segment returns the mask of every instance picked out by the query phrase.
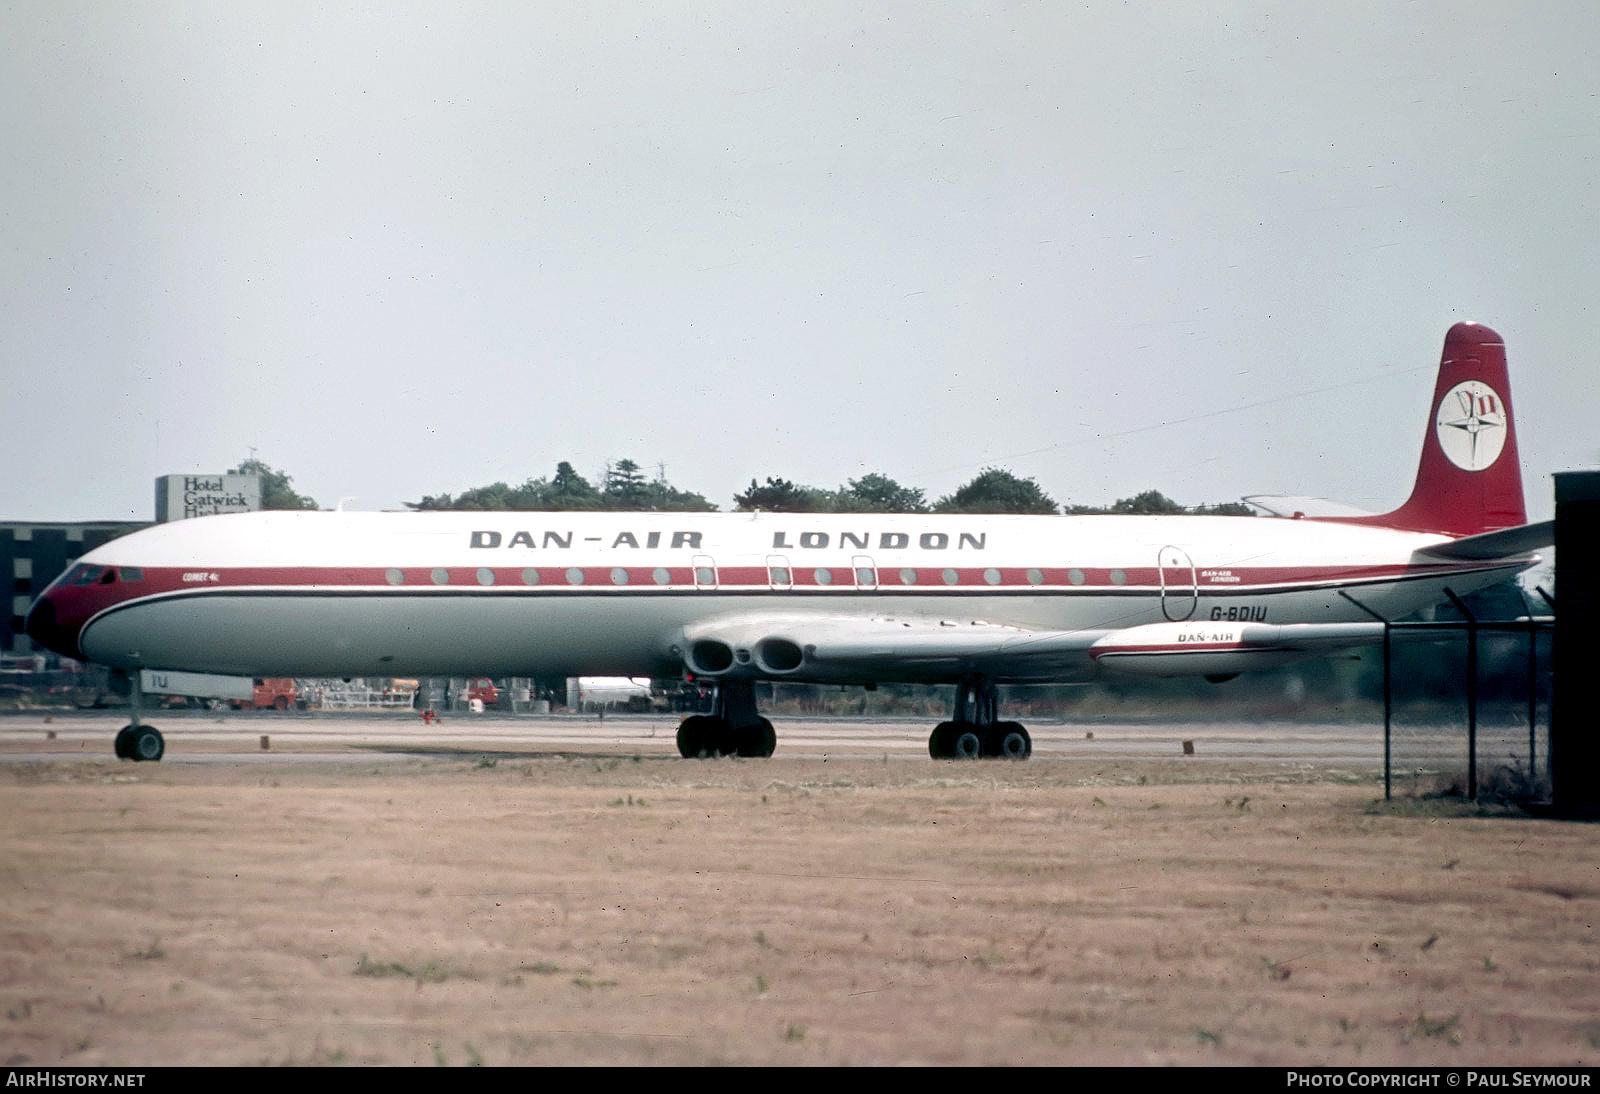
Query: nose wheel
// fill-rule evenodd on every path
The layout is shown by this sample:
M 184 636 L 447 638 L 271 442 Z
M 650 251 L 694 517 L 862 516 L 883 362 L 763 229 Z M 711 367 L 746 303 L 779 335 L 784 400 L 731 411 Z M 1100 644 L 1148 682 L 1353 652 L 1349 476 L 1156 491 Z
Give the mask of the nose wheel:
M 161 760 L 164 754 L 164 738 L 157 728 L 141 723 L 142 694 L 139 671 L 129 673 L 131 722 L 117 733 L 114 742 L 114 751 L 117 758 L 140 762 L 155 762 Z
M 164 754 L 164 737 L 154 726 L 133 723 L 120 730 L 116 736 L 114 744 L 114 750 L 117 757 L 138 762 L 153 762 L 161 760 Z

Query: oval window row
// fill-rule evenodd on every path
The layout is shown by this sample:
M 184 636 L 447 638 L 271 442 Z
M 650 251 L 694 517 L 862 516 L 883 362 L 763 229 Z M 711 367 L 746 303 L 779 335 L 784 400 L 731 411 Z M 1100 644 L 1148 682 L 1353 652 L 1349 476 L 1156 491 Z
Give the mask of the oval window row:
M 520 580 L 525 585 L 533 586 L 547 583 L 547 576 L 536 568 L 524 568 L 520 573 Z M 583 568 L 569 567 L 564 572 L 564 579 L 568 585 L 584 585 L 589 578 Z M 622 567 L 612 567 L 609 572 L 610 582 L 615 585 L 628 585 L 632 579 L 630 570 Z M 480 568 L 475 571 L 476 583 L 482 586 L 492 586 L 498 582 L 496 571 L 488 568 Z M 435 568 L 429 571 L 429 580 L 436 585 L 447 585 L 451 583 L 451 572 L 444 568 Z M 388 568 L 385 573 L 386 582 L 391 585 L 401 585 L 406 583 L 405 572 L 399 568 Z M 663 567 L 657 567 L 650 574 L 656 585 L 667 585 L 671 583 L 671 572 Z M 708 570 L 699 580 L 710 580 Z
M 539 569 L 530 567 L 520 570 L 520 579 L 523 585 L 534 586 L 546 583 L 548 579 Z M 623 567 L 612 567 L 608 573 L 610 584 L 618 586 L 628 585 L 633 579 L 632 571 Z M 563 572 L 566 584 L 576 586 L 585 584 L 589 577 L 582 567 L 569 567 Z M 786 586 L 793 583 L 794 571 L 778 566 L 770 571 L 771 583 Z M 497 584 L 497 573 L 488 567 L 475 570 L 475 580 L 481 587 Z M 857 585 L 871 585 L 877 581 L 876 571 L 862 566 L 853 572 Z M 659 587 L 672 584 L 672 574 L 666 567 L 656 567 L 650 573 L 651 580 Z M 922 581 L 919 571 L 913 568 L 902 568 L 898 574 L 900 583 L 909 587 Z M 434 585 L 451 585 L 450 570 L 443 568 L 432 568 L 428 578 Z M 834 573 L 828 568 L 815 568 L 812 578 L 817 585 L 827 586 L 834 583 Z M 702 585 L 714 584 L 717 576 L 709 567 L 698 567 L 694 573 L 695 582 Z M 387 584 L 399 586 L 406 583 L 405 570 L 390 567 L 385 574 Z M 961 583 L 960 571 L 947 567 L 940 574 L 943 584 L 953 586 Z M 1067 581 L 1073 585 L 1084 585 L 1088 577 L 1082 569 L 1074 568 L 1067 571 Z M 983 571 L 983 580 L 989 585 L 1000 585 L 1003 579 L 1000 569 L 990 568 Z M 1046 577 L 1041 569 L 1033 568 L 1026 571 L 1026 579 L 1030 585 L 1043 585 Z M 1127 577 L 1125 570 L 1111 569 L 1108 576 L 1112 585 L 1126 585 Z

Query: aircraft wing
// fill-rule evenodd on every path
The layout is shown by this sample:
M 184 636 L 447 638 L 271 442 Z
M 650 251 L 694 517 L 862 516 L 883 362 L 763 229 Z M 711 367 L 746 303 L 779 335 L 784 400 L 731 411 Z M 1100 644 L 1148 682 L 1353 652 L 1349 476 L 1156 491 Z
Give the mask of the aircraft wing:
M 679 648 L 689 669 L 699 675 L 755 675 L 767 678 L 843 682 L 871 680 L 951 682 L 978 673 L 998 681 L 1046 681 L 1080 676 L 1091 666 L 1086 652 L 1107 630 L 1055 631 L 969 620 L 874 617 L 794 617 L 725 619 L 686 629 Z
M 876 618 L 798 618 L 729 618 L 686 630 L 678 649 L 691 672 L 701 676 L 755 677 L 843 683 L 858 681 L 953 682 L 976 674 L 1001 682 L 1061 682 L 1084 679 L 1096 670 L 1142 676 L 1229 676 L 1381 643 L 1384 625 L 1376 620 L 1325 624 L 1277 624 L 1198 621 L 1150 624 L 1128 628 L 1066 631 L 1036 629 L 977 621 Z

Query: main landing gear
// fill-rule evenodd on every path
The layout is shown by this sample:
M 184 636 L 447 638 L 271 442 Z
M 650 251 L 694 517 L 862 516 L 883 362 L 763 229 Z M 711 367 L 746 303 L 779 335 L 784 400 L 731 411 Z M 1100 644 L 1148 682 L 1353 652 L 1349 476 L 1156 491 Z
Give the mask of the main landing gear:
M 115 755 L 120 759 L 126 759 L 138 762 L 153 762 L 161 760 L 164 754 L 164 740 L 158 729 L 141 723 L 142 696 L 139 671 L 134 669 L 129 673 L 130 687 L 130 706 L 131 722 L 117 733 L 114 743 Z
M 935 759 L 966 759 L 995 758 L 1025 760 L 1032 754 L 1031 736 L 1019 722 L 997 720 L 997 685 L 984 678 L 971 678 L 958 683 L 952 719 L 936 726 L 929 738 L 929 754 Z M 720 683 L 712 714 L 688 716 L 679 726 L 676 743 L 681 756 L 689 758 L 733 755 L 760 758 L 772 756 L 776 742 L 773 725 L 757 711 L 752 680 L 731 680 Z
M 952 720 L 939 723 L 929 736 L 929 754 L 936 759 L 962 759 L 997 758 L 1024 760 L 1031 756 L 1031 737 L 1021 723 L 997 720 L 997 686 L 990 681 L 976 677 L 958 683 Z
M 677 735 L 677 745 L 681 756 L 688 758 L 732 755 L 763 758 L 772 756 L 777 740 L 772 723 L 757 713 L 753 682 L 748 680 L 725 681 L 718 687 L 712 715 L 691 715 L 681 723 Z

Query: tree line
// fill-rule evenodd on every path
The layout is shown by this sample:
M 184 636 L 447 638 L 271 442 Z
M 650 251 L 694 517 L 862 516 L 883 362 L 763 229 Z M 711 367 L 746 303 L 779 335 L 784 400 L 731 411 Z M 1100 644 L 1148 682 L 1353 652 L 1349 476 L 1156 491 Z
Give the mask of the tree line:
M 906 486 L 881 473 L 870 473 L 834 489 L 804 485 L 779 477 L 768 477 L 733 496 L 734 512 L 844 513 L 1085 514 L 1192 514 L 1250 516 L 1253 510 L 1239 502 L 1183 507 L 1153 488 L 1105 506 L 1057 503 L 1033 480 L 999 468 L 987 468 L 953 492 L 930 502 L 923 490 Z M 675 488 L 660 474 L 650 479 L 634 460 L 622 459 L 607 465 L 601 483 L 592 483 L 563 460 L 551 476 L 531 477 L 516 487 L 502 481 L 452 494 L 428 495 L 405 505 L 415 511 L 468 510 L 547 511 L 554 510 L 715 512 L 719 509 L 702 494 Z M 316 509 L 316 501 L 293 491 L 291 477 L 253 458 L 233 472 L 259 474 L 263 481 L 263 509 Z
M 905 487 L 880 473 L 867 474 L 834 491 L 804 486 L 779 478 L 767 478 L 763 485 L 752 480 L 749 489 L 733 497 L 737 511 L 820 512 L 966 513 L 971 514 L 1168 514 L 1253 515 L 1251 508 L 1239 502 L 1189 508 L 1180 505 L 1154 489 L 1102 506 L 1057 503 L 1032 478 L 1023 478 L 1003 469 L 987 468 L 957 490 L 930 503 L 921 489 Z

